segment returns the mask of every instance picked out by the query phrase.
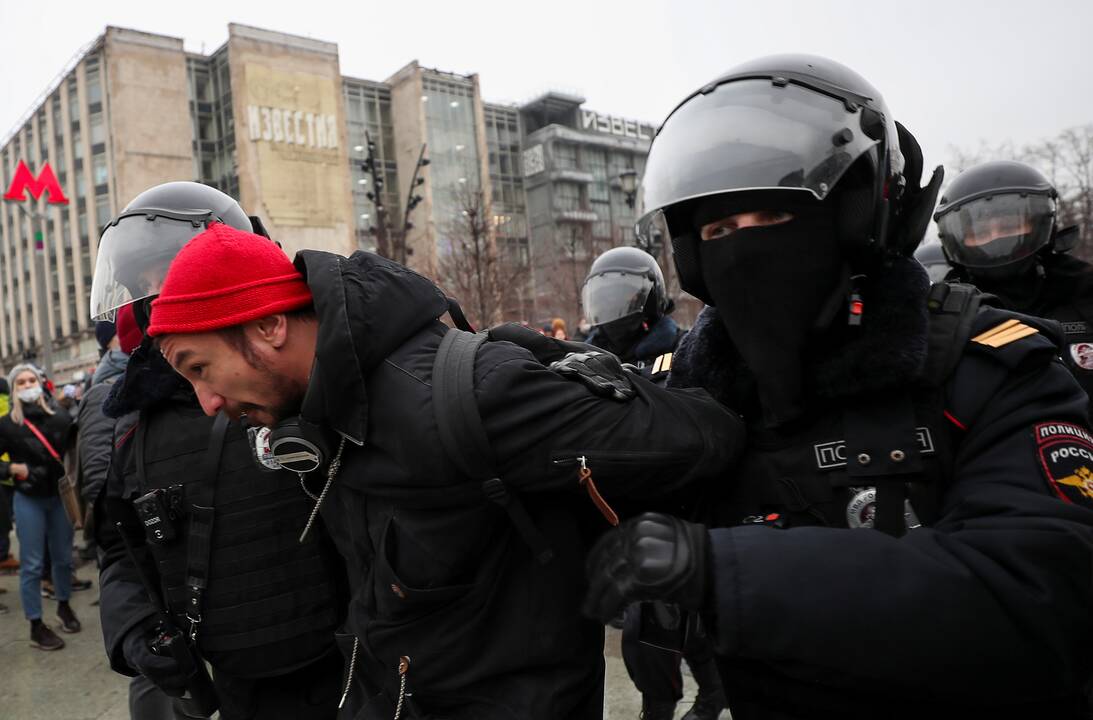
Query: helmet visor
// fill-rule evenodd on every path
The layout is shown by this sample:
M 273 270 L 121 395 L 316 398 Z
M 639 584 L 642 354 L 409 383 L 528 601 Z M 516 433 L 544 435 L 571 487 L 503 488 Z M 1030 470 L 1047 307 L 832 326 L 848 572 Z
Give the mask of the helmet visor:
M 1012 193 L 977 198 L 949 210 L 937 218 L 939 235 L 950 257 L 959 264 L 973 268 L 997 267 L 1021 260 L 1036 252 L 1050 241 L 1055 215 L 1055 200 L 1045 195 L 1024 195 Z
M 592 326 L 597 326 L 642 311 L 654 286 L 653 280 L 645 276 L 619 271 L 610 271 L 588 278 L 582 289 L 582 305 L 585 316 Z
M 651 147 L 642 184 L 642 206 L 647 214 L 687 199 L 739 190 L 788 189 L 808 190 L 819 200 L 824 199 L 854 161 L 878 142 L 863 132 L 860 109 L 849 110 L 843 101 L 797 84 L 776 85 L 769 79 L 750 79 L 728 82 L 705 94 L 697 94 L 673 112 L 659 131 Z
M 123 306 L 158 294 L 170 263 L 182 247 L 197 235 L 204 231 L 213 216 L 208 212 L 189 213 L 152 209 L 143 209 L 121 214 L 106 227 L 100 239 L 90 297 L 90 313 L 93 320 L 113 320 L 116 310 Z

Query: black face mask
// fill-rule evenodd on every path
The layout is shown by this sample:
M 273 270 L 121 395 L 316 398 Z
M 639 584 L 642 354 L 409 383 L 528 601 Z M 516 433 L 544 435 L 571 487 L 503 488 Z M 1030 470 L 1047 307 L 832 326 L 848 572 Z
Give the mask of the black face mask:
M 1036 256 L 1031 255 L 1016 262 L 997 267 L 966 269 L 970 280 L 983 291 L 998 296 L 1008 309 L 1026 312 L 1033 310 L 1042 293 L 1043 287 L 1043 274 Z
M 830 326 L 846 296 L 849 272 L 841 253 L 833 219 L 825 207 L 793 208 L 794 219 L 781 224 L 740 229 L 723 238 L 701 242 L 699 249 L 702 275 L 708 292 L 733 342 L 756 379 L 766 425 L 779 425 L 801 415 L 805 379 L 804 374 L 811 353 L 818 351 L 822 333 Z
M 625 359 L 625 355 L 640 341 L 643 333 L 644 317 L 642 313 L 635 313 L 597 326 L 597 333 L 603 341 L 604 349 Z

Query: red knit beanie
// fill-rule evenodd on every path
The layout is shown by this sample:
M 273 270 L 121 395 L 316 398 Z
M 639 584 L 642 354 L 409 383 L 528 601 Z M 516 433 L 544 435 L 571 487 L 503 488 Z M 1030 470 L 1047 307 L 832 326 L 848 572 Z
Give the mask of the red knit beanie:
M 153 301 L 148 335 L 153 336 L 186 333 L 199 333 L 233 326 L 270 315 L 299 309 L 312 304 L 312 296 L 305 281 L 282 250 L 267 238 L 216 223 L 187 243 L 171 263 L 157 299 Z

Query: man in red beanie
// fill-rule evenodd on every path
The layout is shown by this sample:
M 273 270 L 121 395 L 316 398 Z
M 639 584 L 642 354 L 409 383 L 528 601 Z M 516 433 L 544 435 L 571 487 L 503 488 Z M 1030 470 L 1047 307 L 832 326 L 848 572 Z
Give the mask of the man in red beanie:
M 224 412 L 272 428 L 267 441 L 274 447 L 289 439 L 321 458 L 304 480 L 346 561 L 355 592 L 347 621 L 357 641 L 349 654 L 360 718 L 419 717 L 525 720 L 589 720 L 603 717 L 603 627 L 579 613 L 585 552 L 594 538 L 616 520 L 611 503 L 627 503 L 628 510 L 724 473 L 742 446 L 739 420 L 702 393 L 669 391 L 620 372 L 602 382 L 574 383 L 510 341 L 483 342 L 473 362 L 473 396 L 486 438 L 473 457 L 491 467 L 488 480 L 446 452 L 445 435 L 462 430 L 436 415 L 434 363 L 449 329 L 439 318 L 447 312 L 462 316 L 431 281 L 389 260 L 361 251 L 348 258 L 317 251 L 301 251 L 294 264 L 268 239 L 215 224 L 179 251 L 152 306 L 150 331 L 168 362 L 191 383 L 206 414 Z M 586 353 L 567 360 L 567 371 L 586 369 L 610 357 Z

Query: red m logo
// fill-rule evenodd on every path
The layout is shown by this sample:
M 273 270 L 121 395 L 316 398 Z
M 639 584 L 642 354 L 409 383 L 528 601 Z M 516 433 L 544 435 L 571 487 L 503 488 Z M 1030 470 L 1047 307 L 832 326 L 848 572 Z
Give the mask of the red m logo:
M 33 176 L 25 162 L 20 160 L 11 184 L 3 198 L 6 200 L 23 201 L 27 200 L 24 191 L 28 191 L 34 200 L 40 199 L 43 193 L 48 193 L 48 204 L 68 204 L 69 200 L 65 196 L 55 175 L 48 163 L 43 164 L 42 169 L 37 178 Z

